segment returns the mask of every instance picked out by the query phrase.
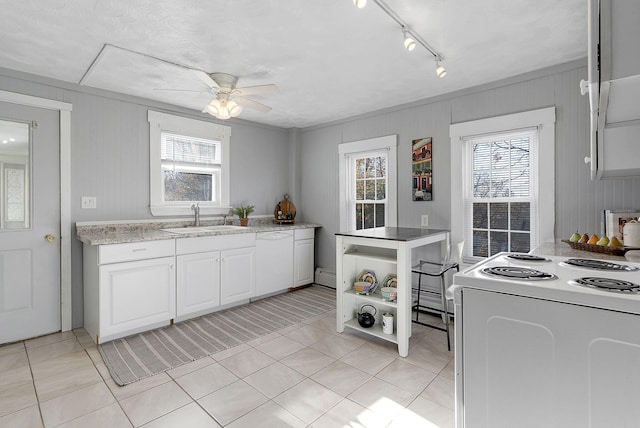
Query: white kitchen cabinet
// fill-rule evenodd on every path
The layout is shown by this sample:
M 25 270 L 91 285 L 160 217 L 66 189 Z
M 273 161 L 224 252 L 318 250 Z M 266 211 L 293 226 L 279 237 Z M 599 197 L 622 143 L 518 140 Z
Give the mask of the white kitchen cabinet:
M 176 240 L 177 266 L 177 320 L 182 320 L 212 312 L 230 304 L 244 301 L 248 301 L 254 291 L 255 283 L 255 233 L 243 233 L 239 234 L 185 238 Z
M 175 240 L 93 246 L 84 245 L 84 327 L 97 344 L 171 323 L 175 317 Z
M 294 283 L 293 279 L 294 263 L 294 234 L 292 230 L 279 231 L 259 232 L 256 237 L 256 283 L 255 296 L 263 296 L 280 292 L 285 291 L 292 287 Z
M 201 313 L 205 313 L 220 305 L 220 251 L 209 251 L 201 253 L 180 255 L 177 256 L 177 278 L 176 313 L 177 319 L 181 319 L 189 315 L 195 316 Z
M 253 295 L 255 288 L 255 247 L 221 251 L 221 267 L 220 300 L 222 305 L 226 305 L 243 301 L 248 301 Z
M 294 258 L 293 281 L 293 286 L 297 287 L 313 283 L 314 281 L 314 236 L 315 228 L 310 228 L 308 229 L 296 229 L 294 235 L 294 248 L 293 252 Z

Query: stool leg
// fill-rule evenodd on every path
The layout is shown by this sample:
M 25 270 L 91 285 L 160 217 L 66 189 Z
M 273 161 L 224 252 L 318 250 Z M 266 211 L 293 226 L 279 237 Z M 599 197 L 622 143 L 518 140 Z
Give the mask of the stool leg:
M 441 276 L 441 299 L 444 317 L 445 326 L 447 337 L 448 350 L 451 351 L 450 337 L 449 326 L 449 319 L 448 310 L 445 292 L 446 291 L 445 286 L 445 276 L 444 272 Z
M 421 286 L 421 280 L 423 275 L 421 274 L 417 274 L 419 275 L 418 288 L 417 294 L 416 313 L 416 321 L 419 321 L 420 304 Z

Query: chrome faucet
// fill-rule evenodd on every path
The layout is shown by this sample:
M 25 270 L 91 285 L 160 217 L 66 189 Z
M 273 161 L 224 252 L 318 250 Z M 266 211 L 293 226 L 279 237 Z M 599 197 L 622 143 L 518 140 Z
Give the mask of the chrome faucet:
M 191 209 L 194 210 L 195 214 L 195 220 L 194 225 L 195 227 L 199 227 L 200 225 L 200 210 L 199 203 L 196 203 L 191 205 Z

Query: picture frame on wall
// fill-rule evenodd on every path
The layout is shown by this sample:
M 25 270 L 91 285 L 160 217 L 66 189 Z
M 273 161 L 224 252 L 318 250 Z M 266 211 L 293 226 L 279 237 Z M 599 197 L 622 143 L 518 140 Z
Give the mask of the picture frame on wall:
M 429 201 L 433 200 L 432 175 L 432 137 L 418 139 L 412 140 L 412 201 Z

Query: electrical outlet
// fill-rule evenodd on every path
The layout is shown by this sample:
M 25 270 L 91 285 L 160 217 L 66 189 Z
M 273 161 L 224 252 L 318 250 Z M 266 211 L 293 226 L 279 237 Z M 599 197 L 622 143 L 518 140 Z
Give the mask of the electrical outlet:
M 96 197 L 83 196 L 82 199 L 82 208 L 85 209 L 96 209 Z
M 429 215 L 422 215 L 421 218 L 421 226 L 424 227 L 428 227 L 429 225 Z

